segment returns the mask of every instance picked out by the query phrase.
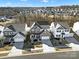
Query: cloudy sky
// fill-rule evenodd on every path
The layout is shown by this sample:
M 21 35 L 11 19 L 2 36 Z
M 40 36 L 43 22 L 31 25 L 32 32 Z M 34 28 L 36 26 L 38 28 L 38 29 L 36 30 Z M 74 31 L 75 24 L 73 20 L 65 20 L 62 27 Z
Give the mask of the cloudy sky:
M 78 4 L 79 6 L 79 0 L 0 0 L 0 7 L 40 7 L 44 6 L 42 7 L 51 6 L 55 6 L 68 5 L 77 5 Z

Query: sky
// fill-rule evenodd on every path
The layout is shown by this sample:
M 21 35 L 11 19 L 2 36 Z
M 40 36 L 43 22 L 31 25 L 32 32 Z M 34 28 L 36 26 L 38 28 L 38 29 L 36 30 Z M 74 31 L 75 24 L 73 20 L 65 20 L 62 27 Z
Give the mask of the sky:
M 0 7 L 47 7 L 56 6 L 69 5 L 79 5 L 79 0 L 0 0 Z

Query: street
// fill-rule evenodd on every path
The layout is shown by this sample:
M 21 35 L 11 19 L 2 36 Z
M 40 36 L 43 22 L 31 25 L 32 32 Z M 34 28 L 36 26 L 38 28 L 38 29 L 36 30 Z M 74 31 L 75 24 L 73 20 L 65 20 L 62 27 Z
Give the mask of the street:
M 29 55 L 21 56 L 13 57 L 3 58 L 6 59 L 79 59 L 79 52 L 62 52 L 60 53 L 53 53 L 43 54 L 33 55 Z

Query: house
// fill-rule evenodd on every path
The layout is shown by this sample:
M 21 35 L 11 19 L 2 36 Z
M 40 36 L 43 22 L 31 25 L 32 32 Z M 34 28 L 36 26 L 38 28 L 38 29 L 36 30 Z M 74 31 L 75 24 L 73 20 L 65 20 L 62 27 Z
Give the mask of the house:
M 11 40 L 13 40 L 13 37 L 16 33 L 16 31 L 12 25 L 8 25 L 10 26 L 5 26 L 3 32 L 5 39 L 5 43 L 9 42 L 10 44 Z
M 3 30 L 3 34 L 6 39 L 5 42 L 11 42 L 12 39 L 13 41 L 13 37 L 19 32 L 21 32 L 25 34 L 25 24 L 14 24 L 8 25 L 9 24 L 5 25 Z
M 5 21 L 7 20 L 7 17 L 5 16 L 0 16 L 0 21 L 4 22 Z
M 72 29 L 79 37 L 79 22 L 75 22 Z
M 20 32 L 18 32 L 13 38 L 15 43 L 14 44 L 16 48 L 23 48 L 24 44 L 25 37 L 24 33 Z M 20 45 L 20 46 L 19 47 L 19 45 Z
M 40 22 L 34 22 L 31 27 L 30 32 L 30 38 L 32 43 L 35 42 L 41 42 L 41 39 L 45 37 L 47 37 L 49 36 L 45 36 L 49 34 L 47 34 L 49 27 L 48 23 L 42 21 Z M 46 31 L 47 31 L 47 32 L 46 33 Z M 48 38 L 46 38 L 46 39 L 47 39 Z
M 0 36 L 4 36 L 3 32 L 4 28 L 4 26 L 0 24 Z
M 35 21 L 31 27 L 30 32 L 30 38 L 32 43 L 35 42 L 36 42 L 39 41 L 37 42 L 41 41 L 40 35 L 43 31 L 42 27 L 36 22 Z
M 53 34 L 55 38 L 56 38 L 69 37 L 73 36 L 73 33 L 70 33 L 70 28 L 66 22 L 52 22 L 50 28 L 50 30 Z
M 44 40 L 46 40 L 51 38 L 51 34 L 48 30 L 44 30 L 41 34 L 42 35 L 40 35 L 42 40 L 46 39 Z

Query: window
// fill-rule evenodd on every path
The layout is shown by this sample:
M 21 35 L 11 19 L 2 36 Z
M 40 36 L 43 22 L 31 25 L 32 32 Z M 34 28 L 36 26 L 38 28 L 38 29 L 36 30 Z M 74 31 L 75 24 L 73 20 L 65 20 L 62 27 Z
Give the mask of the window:
M 65 32 L 68 32 L 70 30 L 66 29 Z
M 60 35 L 56 35 L 56 37 L 60 37 Z
M 61 32 L 61 30 L 57 30 L 57 32 Z

